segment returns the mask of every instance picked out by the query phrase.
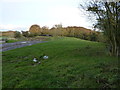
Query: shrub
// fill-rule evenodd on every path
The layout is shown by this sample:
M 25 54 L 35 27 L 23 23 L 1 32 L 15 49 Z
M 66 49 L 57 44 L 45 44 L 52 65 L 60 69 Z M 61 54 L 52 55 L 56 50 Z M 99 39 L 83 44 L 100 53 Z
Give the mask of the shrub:
M 22 35 L 25 37 L 29 37 L 29 32 L 27 31 L 22 31 Z
M 20 38 L 21 37 L 21 33 L 18 31 L 16 31 L 14 37 L 16 38 Z

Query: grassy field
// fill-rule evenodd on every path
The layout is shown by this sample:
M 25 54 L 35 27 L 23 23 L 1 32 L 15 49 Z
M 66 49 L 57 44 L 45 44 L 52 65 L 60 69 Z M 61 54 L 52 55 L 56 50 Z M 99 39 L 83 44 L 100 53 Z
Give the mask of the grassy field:
M 0 42 L 3 38 L 3 41 L 6 41 L 6 43 L 12 43 L 20 41 L 21 40 L 13 39 L 14 38 L 11 39 L 10 37 L 0 36 Z
M 5 39 L 6 39 L 6 43 L 12 43 L 20 41 L 35 41 L 33 40 L 38 41 L 48 41 L 52 39 L 53 39 L 53 37 L 45 36 L 37 36 L 35 37 L 30 37 L 24 38 L 26 37 L 16 38 L 4 37 L 0 37 L 0 40 Z
M 7 40 L 6 43 L 11 43 L 18 42 L 20 40 Z
M 74 38 L 60 38 L 62 39 L 55 40 L 55 39 L 45 43 L 42 43 L 17 49 L 4 52 L 3 53 L 3 62 L 2 66 L 3 72 L 3 88 L 116 88 L 118 85 L 117 81 L 118 83 L 117 69 L 118 71 L 117 64 L 117 58 L 108 56 L 105 47 L 106 46 L 102 43 L 87 41 Z M 37 60 L 41 61 L 41 64 L 35 63 L 32 61 L 34 57 L 38 59 Z M 44 60 L 40 57 L 44 55 L 44 54 L 49 56 L 49 58 L 45 60 Z

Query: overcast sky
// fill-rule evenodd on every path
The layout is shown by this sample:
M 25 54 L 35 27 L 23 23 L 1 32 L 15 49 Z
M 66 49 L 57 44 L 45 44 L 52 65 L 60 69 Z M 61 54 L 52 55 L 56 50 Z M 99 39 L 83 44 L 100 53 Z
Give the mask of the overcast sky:
M 29 30 L 30 26 L 34 24 L 36 24 L 40 25 L 40 27 L 44 26 L 48 26 L 49 28 L 53 27 L 53 25 L 62 23 L 61 24 L 65 27 L 70 26 L 80 26 L 88 28 L 91 28 L 92 24 L 89 22 L 88 22 L 87 18 L 84 17 L 82 13 L 79 9 L 79 4 L 81 0 L 0 0 L 0 30 L 5 30 L 3 29 L 12 30 L 20 30 L 18 31 L 25 30 Z

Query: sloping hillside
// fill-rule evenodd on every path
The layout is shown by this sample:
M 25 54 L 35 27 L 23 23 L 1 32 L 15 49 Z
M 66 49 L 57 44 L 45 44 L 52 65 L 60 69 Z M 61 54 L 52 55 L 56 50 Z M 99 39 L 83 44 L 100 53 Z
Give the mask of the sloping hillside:
M 113 88 L 117 87 L 117 79 L 118 81 L 117 74 L 117 69 L 118 71 L 117 64 L 117 59 L 114 57 L 108 57 L 103 43 L 100 43 L 82 40 L 74 38 L 61 38 L 59 39 L 55 39 L 49 42 L 34 45 L 21 48 L 9 51 L 3 52 L 3 62 L 2 66 L 3 74 L 3 79 L 2 84 L 3 82 L 3 88 L 104 88 L 108 87 L 109 88 Z M 33 62 L 33 58 L 35 58 L 42 63 L 39 64 L 38 62 Z M 47 55 L 49 58 L 45 60 L 43 59 L 43 55 Z

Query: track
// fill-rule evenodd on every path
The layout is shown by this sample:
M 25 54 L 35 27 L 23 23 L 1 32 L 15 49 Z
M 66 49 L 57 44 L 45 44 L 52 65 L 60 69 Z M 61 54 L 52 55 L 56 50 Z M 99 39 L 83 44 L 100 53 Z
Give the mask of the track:
M 19 48 L 26 46 L 29 46 L 34 44 L 48 42 L 46 41 L 19 41 L 21 42 L 9 43 L 0 44 L 0 52 L 6 51 L 14 49 Z

